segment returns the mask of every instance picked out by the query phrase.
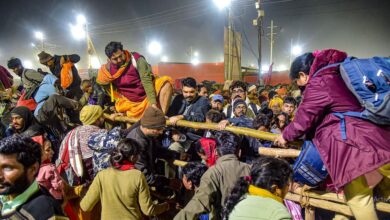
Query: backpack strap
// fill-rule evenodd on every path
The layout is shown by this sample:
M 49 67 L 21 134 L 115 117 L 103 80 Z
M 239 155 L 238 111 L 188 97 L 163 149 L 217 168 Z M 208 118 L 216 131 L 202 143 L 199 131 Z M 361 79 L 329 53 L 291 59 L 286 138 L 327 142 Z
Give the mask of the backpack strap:
M 340 126 L 341 136 L 343 141 L 346 141 L 347 137 L 346 132 L 346 127 L 345 116 L 353 117 L 357 118 L 366 119 L 368 118 L 361 113 L 363 112 L 355 112 L 349 111 L 351 112 L 336 112 L 332 114 L 334 115 L 340 119 Z
M 318 70 L 313 74 L 313 78 L 314 77 L 320 72 L 326 69 L 338 66 L 343 62 L 338 62 L 340 63 L 336 63 L 325 66 Z
M 231 118 L 232 112 L 232 106 L 231 103 L 228 107 L 227 112 L 227 118 Z
M 37 80 L 31 78 L 27 76 L 26 71 L 27 73 L 28 69 L 24 69 L 23 73 L 22 73 L 27 80 L 39 86 L 41 82 L 40 82 Z M 40 74 L 42 75 L 41 72 Z

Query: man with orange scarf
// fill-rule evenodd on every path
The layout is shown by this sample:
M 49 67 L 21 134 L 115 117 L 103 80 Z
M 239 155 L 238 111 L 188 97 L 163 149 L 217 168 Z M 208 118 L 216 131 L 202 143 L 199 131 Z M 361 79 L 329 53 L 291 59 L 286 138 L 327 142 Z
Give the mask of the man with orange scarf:
M 64 91 L 66 97 L 73 99 L 78 100 L 82 97 L 83 93 L 80 87 L 81 85 L 81 79 L 75 64 L 80 61 L 80 56 L 76 54 L 66 55 L 54 55 L 54 56 L 43 51 L 38 54 L 39 60 L 41 64 L 47 66 L 50 70 L 52 74 L 56 76 L 59 80 L 60 85 Z
M 154 76 L 151 70 L 151 67 L 143 56 L 135 52 L 130 52 L 123 49 L 123 45 L 119 42 L 110 42 L 105 49 L 105 53 L 108 58 L 108 63 L 103 65 L 98 72 L 97 81 L 98 84 L 102 85 L 111 97 L 111 100 L 115 102 L 115 108 L 117 112 L 125 113 L 129 117 L 138 119 L 141 118 L 146 108 L 150 106 L 157 108 L 160 107 L 165 114 L 169 106 L 173 90 L 170 82 L 171 78 L 166 76 L 160 77 Z

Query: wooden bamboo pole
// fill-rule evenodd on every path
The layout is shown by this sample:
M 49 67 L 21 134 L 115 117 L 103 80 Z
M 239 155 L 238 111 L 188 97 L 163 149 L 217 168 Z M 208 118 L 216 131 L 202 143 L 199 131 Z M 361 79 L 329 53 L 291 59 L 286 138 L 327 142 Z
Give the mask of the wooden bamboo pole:
M 293 149 L 289 149 L 273 148 L 259 147 L 259 149 L 258 151 L 260 155 L 263 155 L 277 157 L 285 157 L 294 158 L 298 157 L 301 151 L 299 150 Z
M 340 195 L 335 193 L 318 191 L 314 190 L 313 190 L 302 192 L 302 187 L 298 187 L 289 192 L 299 195 L 306 196 L 311 198 L 320 199 L 326 201 L 334 202 L 342 204 L 346 204 L 345 200 L 344 195 Z M 390 213 L 390 203 L 381 202 L 377 202 L 376 205 L 376 209 L 383 212 Z
M 302 188 L 300 186 L 286 195 L 286 199 L 300 203 L 302 198 L 306 200 L 308 205 L 336 212 L 348 216 L 352 216 L 352 213 L 350 209 L 346 204 L 344 198 L 334 193 L 315 191 L 306 191 L 302 194 Z M 253 129 L 231 126 L 227 126 L 225 130 L 238 134 L 252 137 L 264 140 L 273 141 L 277 135 L 270 133 L 258 131 Z M 267 148 L 260 147 L 259 150 L 259 154 L 271 156 L 288 157 L 297 157 L 301 151 L 293 149 Z M 187 127 L 195 129 L 200 129 L 219 130 L 217 123 L 202 123 L 179 120 L 175 126 Z M 376 207 L 378 211 L 390 213 L 390 203 L 376 202 Z M 138 121 L 138 120 L 122 116 L 115 117 L 115 121 L 134 124 Z M 188 162 L 176 160 L 172 163 L 177 166 L 185 166 Z M 292 142 L 294 143 L 289 143 L 290 145 L 301 146 L 302 142 Z M 167 125 L 171 125 L 171 124 L 167 119 Z M 105 113 L 105 117 L 107 118 L 110 116 Z
M 226 126 L 225 130 L 241 135 L 248 136 L 263 140 L 272 141 L 279 135 L 267 132 L 258 131 L 258 130 L 241 127 L 231 126 Z M 196 129 L 219 130 L 218 124 L 216 123 L 190 122 L 192 121 L 179 120 L 176 124 L 176 126 L 185 127 Z M 116 116 L 114 120 L 118 122 L 131 123 L 136 123 L 138 120 L 126 117 L 127 116 Z M 301 146 L 303 142 L 289 142 L 289 145 L 297 146 Z M 168 119 L 166 122 L 167 125 L 172 126 Z M 109 118 L 109 114 L 104 114 L 105 118 Z
M 182 167 L 186 165 L 188 163 L 186 161 L 176 160 L 175 159 L 173 163 L 175 166 L 179 166 Z
M 353 216 L 353 215 L 350 209 L 347 205 L 332 202 L 320 199 L 313 198 L 307 197 L 302 198 L 302 196 L 294 193 L 288 192 L 285 198 L 286 199 L 300 203 L 302 202 L 301 199 L 302 199 L 307 202 L 306 205 L 307 205 L 332 211 L 345 215 L 349 216 Z
M 314 190 L 309 190 L 302 192 L 303 187 L 298 187 L 293 189 L 289 191 L 296 194 L 297 194 L 314 198 L 326 200 L 341 203 L 345 203 L 345 199 L 343 194 L 338 194 L 330 192 L 325 192 Z
M 335 193 L 312 190 L 308 191 L 302 192 L 302 187 L 297 187 L 291 191 L 287 194 L 286 199 L 294 201 L 300 203 L 300 199 L 308 199 L 309 205 L 316 207 L 321 208 L 340 213 L 345 215 L 352 216 L 352 213 L 347 205 L 343 195 L 339 195 Z M 390 203 L 380 202 L 376 202 L 376 209 L 383 212 L 390 213 Z M 186 161 L 174 160 L 173 164 L 177 166 L 184 166 L 188 163 Z

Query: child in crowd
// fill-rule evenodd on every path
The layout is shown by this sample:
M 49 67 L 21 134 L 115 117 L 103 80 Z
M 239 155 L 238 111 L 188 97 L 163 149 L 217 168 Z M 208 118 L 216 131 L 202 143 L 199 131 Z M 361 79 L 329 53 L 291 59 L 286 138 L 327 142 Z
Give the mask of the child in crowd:
M 95 103 L 89 103 L 90 97 L 93 91 L 93 89 L 91 81 L 86 79 L 87 80 L 83 80 L 81 84 L 81 88 L 83 92 L 83 96 L 81 98 L 79 102 L 80 102 L 82 106 L 84 106 L 88 104 L 97 104 Z
M 198 140 L 195 144 L 196 152 L 201 159 L 202 159 L 202 163 L 203 163 L 209 167 L 213 166 L 218 158 L 216 151 L 216 142 L 214 138 L 210 138 L 202 137 L 202 138 Z
M 90 211 L 100 200 L 102 208 L 102 219 L 132 219 L 139 220 L 143 219 L 143 215 L 150 216 L 158 215 L 170 209 L 168 203 L 154 204 L 151 198 L 150 192 L 144 174 L 135 168 L 135 164 L 139 158 L 140 149 L 136 141 L 127 138 L 122 140 L 118 143 L 117 148 L 111 155 L 111 162 L 113 166 L 99 172 L 92 183 L 87 193 L 80 203 L 81 208 L 85 211 Z
M 253 122 L 253 129 L 254 129 L 265 132 L 270 132 L 271 126 L 271 119 L 265 114 L 261 113 L 257 115 Z
M 223 112 L 218 111 L 213 109 L 210 109 L 206 114 L 206 123 L 218 123 L 226 118 Z M 209 130 L 206 130 L 204 134 L 204 137 L 208 138 L 212 138 L 213 136 L 213 131 Z
M 278 114 L 277 114 L 274 119 L 274 123 L 272 127 L 271 132 L 275 134 L 280 134 L 282 133 L 284 129 L 289 123 L 290 122 L 289 117 L 287 113 L 282 112 Z
M 197 162 L 189 162 L 182 168 L 183 175 L 182 179 L 183 185 L 187 190 L 196 190 L 199 186 L 201 178 L 208 168 L 204 164 Z
M 42 149 L 41 164 L 38 175 L 36 179 L 40 186 L 46 188 L 49 192 L 55 199 L 59 200 L 63 199 L 62 190 L 63 192 L 63 182 L 54 164 L 52 163 L 51 163 L 54 153 L 50 140 L 44 140 L 44 141 L 41 148 Z
M 250 173 L 250 176 L 241 177 L 231 192 L 230 196 L 227 197 L 223 211 L 223 219 L 235 220 L 240 219 L 266 219 L 270 220 L 291 219 L 291 216 L 286 208 L 283 204 L 283 199 L 288 191 L 292 176 L 292 170 L 288 162 L 284 160 L 270 157 L 262 157 L 253 163 Z
M 190 191 L 194 191 L 199 187 L 201 178 L 208 168 L 204 164 L 196 162 L 189 162 L 184 166 L 182 170 L 183 174 L 182 181 L 185 188 Z M 207 220 L 209 219 L 208 214 L 202 214 L 199 216 L 199 220 Z
M 177 130 L 172 130 L 171 137 L 171 143 L 168 148 L 170 150 L 175 151 L 179 153 L 183 153 L 187 151 L 187 149 L 185 149 L 185 147 L 184 143 L 185 143 L 187 139 L 186 136 L 179 131 Z

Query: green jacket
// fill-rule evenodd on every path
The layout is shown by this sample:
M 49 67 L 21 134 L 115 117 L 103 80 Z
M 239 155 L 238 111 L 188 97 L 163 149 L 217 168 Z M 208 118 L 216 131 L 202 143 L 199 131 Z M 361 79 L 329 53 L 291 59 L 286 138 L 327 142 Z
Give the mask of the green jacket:
M 286 207 L 281 203 L 271 198 L 267 198 L 259 196 L 251 195 L 246 195 L 243 200 L 242 200 L 236 205 L 232 211 L 229 216 L 229 220 L 252 220 L 250 219 L 257 220 L 290 220 L 292 219 Z
M 101 220 L 122 219 L 130 219 L 139 220 L 143 219 L 142 214 L 149 216 L 154 216 L 168 210 L 169 206 L 167 203 L 159 204 L 154 204 L 151 198 L 149 188 L 146 182 L 145 176 L 143 175 L 141 171 L 134 169 L 125 171 L 117 170 L 113 168 L 109 168 L 99 172 L 93 181 L 87 193 L 80 203 L 81 209 L 85 211 L 91 211 L 98 202 L 101 201 L 102 213 Z
M 195 194 L 188 204 L 175 216 L 174 220 L 195 220 L 201 213 L 210 213 L 210 220 L 215 219 L 221 219 L 221 213 L 226 197 L 230 195 L 230 192 L 239 178 L 240 177 L 249 175 L 250 171 L 250 165 L 239 161 L 235 155 L 229 154 L 219 158 L 214 166 L 208 169 L 208 171 L 202 176 L 199 188 L 196 190 Z

